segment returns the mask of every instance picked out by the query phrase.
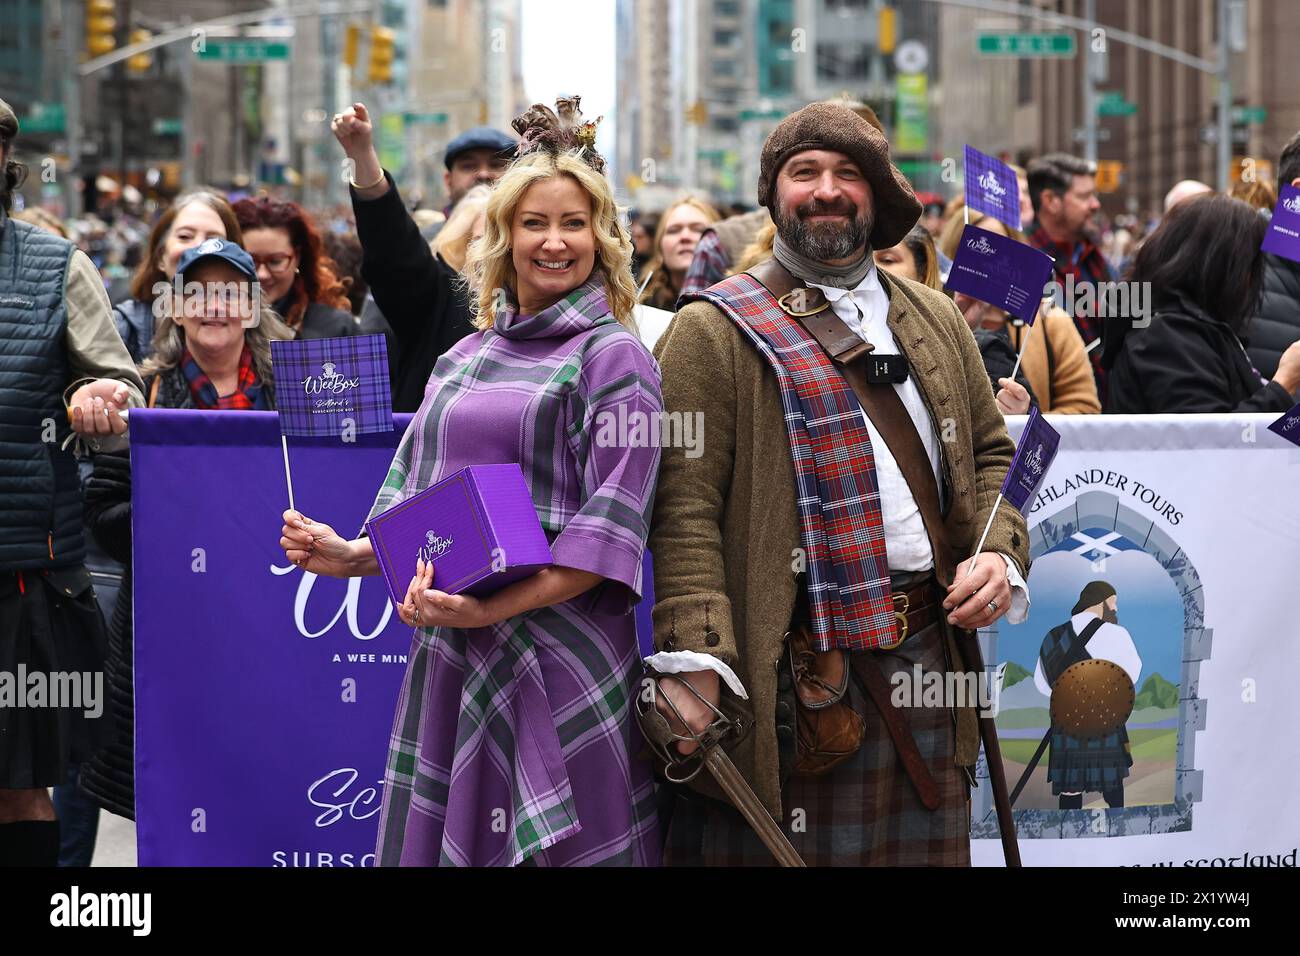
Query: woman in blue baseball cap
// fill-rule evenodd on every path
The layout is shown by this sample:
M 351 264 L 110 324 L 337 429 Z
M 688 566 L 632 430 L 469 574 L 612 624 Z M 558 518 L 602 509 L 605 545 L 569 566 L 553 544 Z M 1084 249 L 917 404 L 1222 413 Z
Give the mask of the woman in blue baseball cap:
M 178 263 L 170 314 L 156 332 L 154 353 L 141 367 L 148 405 L 174 408 L 271 410 L 275 407 L 269 342 L 274 339 L 293 339 L 293 332 L 263 299 L 253 259 L 239 244 L 212 237 L 184 253 Z
M 155 350 L 141 367 L 149 407 L 196 409 L 274 409 L 269 341 L 294 336 L 261 296 L 253 259 L 239 244 L 212 236 L 181 254 L 170 296 L 161 297 L 167 309 L 155 336 Z M 131 575 L 131 469 L 127 452 L 95 455 L 93 472 L 85 487 L 85 523 L 104 552 L 123 564 L 123 579 L 109 623 L 105 679 L 108 686 L 103 745 L 83 767 L 80 786 L 98 806 L 134 820 L 133 677 L 133 619 Z

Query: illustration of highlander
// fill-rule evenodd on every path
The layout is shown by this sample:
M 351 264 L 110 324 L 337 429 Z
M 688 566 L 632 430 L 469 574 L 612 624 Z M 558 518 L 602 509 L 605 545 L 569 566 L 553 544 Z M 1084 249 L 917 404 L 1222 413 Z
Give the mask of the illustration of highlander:
M 1033 679 L 1039 691 L 1050 698 L 1050 727 L 1011 796 L 1013 805 L 1050 743 L 1047 777 L 1062 809 L 1082 809 L 1084 792 L 1099 792 L 1110 808 L 1124 807 L 1124 780 L 1133 764 L 1126 723 L 1133 710 L 1142 662 L 1128 630 L 1118 625 L 1117 592 L 1108 582 L 1094 580 L 1084 587 L 1068 621 L 1051 629 L 1042 642 Z

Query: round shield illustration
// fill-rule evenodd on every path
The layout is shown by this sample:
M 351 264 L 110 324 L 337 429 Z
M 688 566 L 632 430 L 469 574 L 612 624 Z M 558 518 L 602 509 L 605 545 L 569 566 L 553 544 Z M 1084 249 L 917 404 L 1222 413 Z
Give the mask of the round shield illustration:
M 1071 736 L 1087 738 L 1104 736 L 1119 731 L 1132 712 L 1135 700 L 1134 685 L 1123 668 L 1111 661 L 1091 659 L 1074 663 L 1064 671 L 1053 686 L 1050 701 L 1050 713 L 1053 726 Z

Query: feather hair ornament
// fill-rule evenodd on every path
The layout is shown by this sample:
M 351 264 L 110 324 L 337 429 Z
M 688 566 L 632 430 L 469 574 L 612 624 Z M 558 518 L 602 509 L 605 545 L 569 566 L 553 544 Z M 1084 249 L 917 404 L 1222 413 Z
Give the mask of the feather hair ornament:
M 555 153 L 562 152 L 573 152 L 595 171 L 604 174 L 606 170 L 605 159 L 594 149 L 597 127 L 603 116 L 593 121 L 582 121 L 579 95 L 556 98 L 554 111 L 542 104 L 534 104 L 526 111 L 512 121 L 512 126 L 521 138 L 515 156 L 521 157 L 540 149 Z

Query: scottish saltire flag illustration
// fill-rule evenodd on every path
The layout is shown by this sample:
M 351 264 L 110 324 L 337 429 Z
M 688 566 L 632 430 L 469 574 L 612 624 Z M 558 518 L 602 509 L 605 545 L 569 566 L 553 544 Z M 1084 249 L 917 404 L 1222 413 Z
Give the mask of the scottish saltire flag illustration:
M 1031 325 L 1037 317 L 1045 287 L 1052 273 L 1053 260 L 1044 253 L 1026 244 L 968 224 L 963 230 L 947 281 L 947 289 L 966 294 L 1004 310 Z
M 282 433 L 287 436 L 325 436 L 342 434 L 350 426 L 354 433 L 391 431 L 393 427 L 387 351 L 384 335 L 373 335 L 271 342 L 278 414 Z
M 1016 173 L 1005 163 L 966 144 L 964 148 L 965 191 L 966 205 L 972 210 L 997 219 L 1012 229 L 1021 230 L 1019 186 Z
M 1057 453 L 1060 437 L 1059 433 L 1043 419 L 1037 407 L 1031 407 L 1029 417 L 1001 490 L 1005 499 L 1026 515 Z
M 1279 191 L 1280 195 L 1269 224 L 1265 239 L 1261 247 L 1262 250 L 1300 263 L 1300 188 L 1285 184 Z
M 1270 430 L 1296 445 L 1300 445 L 1300 404 L 1299 403 L 1268 426 Z

